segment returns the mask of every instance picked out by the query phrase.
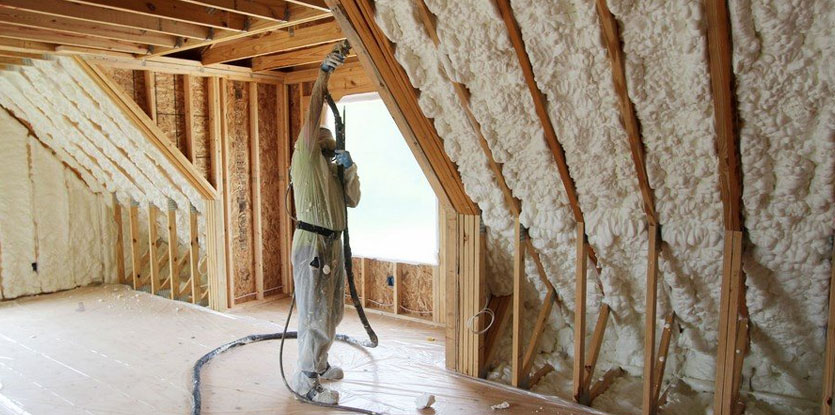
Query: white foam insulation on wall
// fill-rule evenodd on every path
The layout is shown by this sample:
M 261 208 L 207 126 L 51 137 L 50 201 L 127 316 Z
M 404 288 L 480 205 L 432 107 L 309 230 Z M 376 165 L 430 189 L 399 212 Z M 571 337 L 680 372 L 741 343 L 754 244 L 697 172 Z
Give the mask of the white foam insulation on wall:
M 79 286 L 94 279 L 116 282 L 115 261 L 111 247 L 117 232 L 112 212 L 113 194 L 122 206 L 124 237 L 129 235 L 128 207 L 133 203 L 139 205 L 140 255 L 148 250 L 147 234 L 148 205 L 152 204 L 159 208 L 157 227 L 161 241 L 168 242 L 166 213 L 171 205 L 176 209 L 178 241 L 181 253 L 189 242 L 189 221 L 191 206 L 201 213 L 203 208 L 202 197 L 181 174 L 72 58 L 58 57 L 53 60 L 35 61 L 33 65 L 2 72 L 0 76 L 0 105 L 25 122 L 54 156 L 52 162 L 43 161 L 44 168 L 33 171 L 40 181 L 56 183 L 64 177 L 53 174 L 62 162 L 78 174 L 95 197 L 85 194 L 81 183 L 66 179 L 65 191 L 52 186 L 29 188 L 25 183 L 4 194 L 0 203 L 14 204 L 23 197 L 33 201 L 35 208 L 31 213 L 35 217 L 11 222 L 21 224 L 14 232 L 37 235 L 37 229 L 24 229 L 29 223 L 50 229 L 63 218 L 72 217 L 71 226 L 38 236 L 34 248 L 24 245 L 2 246 L 1 252 L 34 252 L 42 244 L 65 252 L 73 261 L 60 264 L 47 257 L 45 265 L 50 271 L 49 278 L 62 281 L 79 278 Z M 9 264 L 24 286 L 17 295 L 30 294 L 36 291 L 33 275 L 18 264 Z M 98 263 L 82 254 L 88 251 L 86 244 L 101 240 L 108 245 L 96 245 L 90 248 L 109 259 Z M 200 235 L 205 235 L 205 220 L 199 216 L 198 223 Z M 5 183 L 13 187 L 22 181 L 22 176 Z M 126 249 L 126 268 L 130 271 L 130 251 Z M 90 233 L 75 234 L 86 228 L 95 230 Z M 101 206 L 101 198 L 107 199 L 106 208 Z M 20 217 L 26 212 L 9 212 Z M 2 263 L 3 273 L 7 271 L 7 263 Z M 14 147 L 12 143 L 2 142 L 3 146 Z M 51 209 L 40 209 L 52 203 Z M 206 238 L 200 237 L 201 248 Z M 18 168 L 13 175 L 22 175 Z
M 5 110 L 0 110 L 0 134 L 3 138 L 0 153 L 0 174 L 5 178 L 0 185 L 0 279 L 2 299 L 56 291 L 103 281 L 107 275 L 112 275 L 114 259 L 114 239 L 105 236 L 112 234 L 102 216 L 112 218 L 112 204 L 110 194 L 94 193 L 72 168 L 60 161 L 57 156 Z
M 826 1 L 773 2 L 756 0 L 731 3 L 735 70 L 739 112 L 746 237 L 744 268 L 747 278 L 752 344 L 745 366 L 742 391 L 752 413 L 810 413 L 819 394 L 832 244 L 835 164 L 835 109 L 832 86 L 835 81 L 835 12 Z M 489 233 L 489 286 L 496 296 L 511 293 L 512 219 L 446 75 L 466 85 L 472 94 L 471 107 L 514 195 L 522 201 L 522 217 L 562 302 L 548 322 L 535 368 L 548 361 L 558 370 L 544 378 L 534 390 L 570 398 L 574 296 L 575 223 L 504 23 L 491 0 L 425 0 L 436 17 L 440 51 L 428 37 L 412 1 L 376 0 L 376 22 L 396 46 L 396 57 L 420 92 L 420 108 L 433 120 L 451 159 L 457 163 L 467 192 L 482 210 Z M 678 316 L 664 382 L 672 386 L 662 413 L 707 413 L 712 405 L 724 229 L 718 179 L 703 2 L 609 0 L 608 5 L 620 25 L 630 95 L 640 123 L 648 173 L 662 230 L 658 327 L 671 311 Z M 616 101 L 612 72 L 593 2 L 574 0 L 511 0 L 539 87 L 548 99 L 548 110 L 575 181 L 589 241 L 599 255 L 600 276 L 590 269 L 588 319 L 592 330 L 600 300 L 613 307 L 605 339 L 597 373 L 618 365 L 628 372 L 595 402 L 595 406 L 614 413 L 639 412 L 643 355 L 647 228 L 634 168 Z M 545 293 L 530 262 L 526 268 L 524 332 L 528 336 Z M 509 383 L 509 335 L 500 341 L 500 355 L 505 360 L 488 377 Z

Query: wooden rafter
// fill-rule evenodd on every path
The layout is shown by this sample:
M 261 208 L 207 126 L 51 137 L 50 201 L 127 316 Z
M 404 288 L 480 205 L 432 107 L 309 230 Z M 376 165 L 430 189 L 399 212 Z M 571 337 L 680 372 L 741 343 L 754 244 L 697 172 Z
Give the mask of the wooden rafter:
M 46 55 L 41 53 L 22 52 L 8 51 L 0 50 L 0 57 L 15 58 L 21 58 L 35 60 L 43 60 L 47 59 Z
M 331 43 L 345 38 L 336 22 L 331 21 L 309 26 L 292 31 L 278 30 L 259 37 L 241 39 L 236 41 L 223 43 L 212 48 L 203 53 L 202 58 L 203 65 L 208 65 L 232 61 L 302 48 L 313 46 L 324 43 Z
M 536 113 L 544 132 L 546 142 L 554 158 L 568 201 L 576 222 L 584 222 L 583 212 L 580 208 L 574 181 L 570 174 L 566 159 L 564 150 L 558 138 L 547 110 L 547 99 L 537 85 L 531 62 L 526 50 L 520 27 L 514 16 L 509 0 L 496 0 L 496 4 L 507 28 L 508 35 L 513 46 L 532 99 Z M 594 247 L 588 246 L 587 253 L 593 265 L 600 271 Z
M 112 39 L 129 42 L 135 42 L 139 41 L 143 44 L 168 47 L 176 46 L 177 40 L 175 36 L 138 29 L 128 28 L 101 23 L 94 23 L 68 18 L 52 16 L 31 12 L 4 8 L 0 8 L 0 21 L 11 25 L 35 28 L 79 35 L 96 38 Z
M 218 44 L 265 33 L 327 18 L 331 16 L 330 13 L 295 4 L 288 4 L 285 14 L 289 20 L 283 23 L 269 20 L 258 19 L 249 25 L 246 32 L 224 31 L 220 31 L 212 34 L 210 38 L 205 40 L 189 39 L 183 39 L 182 43 L 177 47 L 173 48 L 156 48 L 148 57 L 164 56 L 175 52 L 179 52 L 192 49 L 212 46 Z
M 286 52 L 256 57 L 252 61 L 252 70 L 255 72 L 302 65 L 321 62 L 323 58 L 333 49 L 335 43 L 326 43 L 317 46 Z M 355 56 L 352 52 L 348 57 Z
M 231 0 L 181 0 L 185 2 L 213 9 L 242 14 L 247 16 L 280 22 L 285 22 L 286 17 L 285 14 L 286 6 L 284 1 L 268 0 L 262 2 L 249 0 L 245 1 Z
M 183 37 L 204 40 L 210 36 L 209 28 L 194 24 L 181 22 L 153 16 L 145 15 L 64 1 L 4 0 L 0 0 L 0 7 L 5 7 L 10 9 L 35 12 L 48 16 L 73 18 L 81 21 L 95 23 L 106 23 L 110 25 L 143 30 Z
M 716 137 L 715 145 L 719 161 L 718 166 L 720 194 L 723 205 L 723 214 L 725 229 L 725 248 L 723 256 L 723 271 L 720 304 L 718 343 L 714 392 L 714 414 L 719 415 L 732 415 L 742 403 L 739 399 L 739 389 L 744 353 L 738 353 L 737 342 L 741 330 L 748 331 L 747 308 L 745 304 L 745 278 L 742 268 L 743 233 L 741 205 L 742 185 L 740 167 L 739 143 L 733 73 L 730 17 L 726 0 L 705 0 L 707 31 L 708 58 L 711 89 L 713 100 Z
M 113 51 L 123 52 L 143 55 L 150 51 L 147 46 L 136 43 L 110 39 L 94 38 L 76 34 L 59 32 L 29 27 L 17 26 L 4 23 L 0 25 L 0 37 L 22 40 L 51 43 L 55 44 L 77 46 Z
M 472 215 L 478 213 L 479 209 L 466 193 L 456 167 L 444 150 L 442 141 L 433 124 L 423 113 L 418 104 L 419 93 L 412 85 L 405 71 L 395 58 L 393 47 L 377 25 L 374 16 L 373 5 L 367 0 L 326 0 L 334 15 L 381 96 L 439 199 L 442 205 L 451 207 L 459 213 Z
M 53 44 L 35 41 L 31 41 L 0 37 L 0 51 L 8 52 L 29 53 L 34 53 L 38 54 L 43 53 L 50 53 L 55 51 L 55 45 Z
M 240 14 L 221 11 L 213 11 L 205 7 L 174 0 L 75 0 L 76 3 L 103 7 L 109 9 L 155 17 L 159 17 L 186 23 L 197 24 L 210 27 L 215 29 L 245 32 L 248 24 L 248 17 Z
M 324 0 L 287 0 L 288 3 L 292 3 L 317 10 L 325 11 L 329 10 L 328 6 Z

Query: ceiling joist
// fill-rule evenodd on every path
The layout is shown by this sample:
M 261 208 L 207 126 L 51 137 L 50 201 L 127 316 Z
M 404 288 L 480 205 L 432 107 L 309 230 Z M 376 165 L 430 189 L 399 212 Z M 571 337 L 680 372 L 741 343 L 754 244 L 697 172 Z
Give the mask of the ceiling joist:
M 326 43 L 320 45 L 288 52 L 256 57 L 252 61 L 252 70 L 256 72 L 315 63 L 319 63 L 333 48 L 336 43 Z M 352 51 L 347 57 L 356 56 Z
M 109 9 L 140 14 L 153 17 L 158 17 L 211 27 L 215 29 L 246 32 L 249 24 L 248 17 L 235 13 L 215 10 L 205 7 L 174 0 L 75 0 L 76 3 L 104 7 Z
M 203 40 L 208 38 L 210 32 L 209 28 L 194 24 L 181 22 L 158 17 L 115 10 L 94 6 L 63 1 L 0 0 L 0 7 L 23 11 L 34 12 L 50 16 L 65 17 L 93 23 L 106 23 L 110 25 L 143 30 L 188 38 Z
M 288 31 L 278 30 L 259 37 L 249 38 L 217 45 L 203 53 L 202 62 L 206 65 L 233 61 L 260 56 L 272 53 L 281 52 L 338 41 L 345 38 L 336 21 L 331 21 Z
M 188 3 L 213 9 L 243 14 L 251 17 L 280 22 L 286 22 L 286 18 L 285 14 L 286 8 L 286 2 L 278 0 L 266 0 L 262 2 L 251 0 L 242 1 L 234 0 L 181 0 Z
M 0 23 L 0 37 L 29 41 L 42 42 L 64 45 L 78 46 L 113 51 L 123 52 L 142 55 L 148 53 L 148 47 L 140 44 L 109 39 L 95 38 L 69 33 L 63 33 L 28 27 L 10 25 Z

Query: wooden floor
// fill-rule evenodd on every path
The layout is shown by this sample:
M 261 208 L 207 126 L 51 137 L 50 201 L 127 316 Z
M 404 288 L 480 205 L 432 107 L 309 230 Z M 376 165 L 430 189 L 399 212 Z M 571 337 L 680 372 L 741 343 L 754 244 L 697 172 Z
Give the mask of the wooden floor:
M 285 299 L 244 306 L 229 313 L 222 314 L 130 290 L 122 286 L 107 285 L 0 303 L 0 414 L 187 414 L 190 406 L 190 370 L 194 361 L 215 346 L 249 334 L 280 331 L 289 302 Z M 443 368 L 442 329 L 372 314 L 370 318 L 382 341 L 378 349 L 364 350 L 337 343 L 332 350 L 331 363 L 345 367 L 346 379 L 330 385 L 341 391 L 342 403 L 392 414 L 593 414 L 597 412 L 552 398 L 546 398 L 451 373 Z M 220 356 L 205 369 L 203 414 L 281 414 L 342 413 L 306 405 L 290 398 L 278 373 L 278 342 L 251 344 Z M 346 318 L 338 331 L 357 336 L 365 336 L 353 309 L 346 309 Z M 414 399 L 422 393 L 433 393 L 438 400 L 432 409 L 420 411 L 414 408 Z M 287 342 L 284 365 L 289 374 L 294 369 L 296 342 Z M 506 401 L 511 407 L 493 412 L 489 406 Z

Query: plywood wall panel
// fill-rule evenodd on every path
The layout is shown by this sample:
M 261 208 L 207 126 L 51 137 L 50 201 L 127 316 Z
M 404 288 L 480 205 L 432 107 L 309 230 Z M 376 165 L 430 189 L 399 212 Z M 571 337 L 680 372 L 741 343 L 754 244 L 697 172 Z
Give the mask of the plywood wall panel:
M 389 262 L 371 259 L 368 262 L 365 272 L 365 277 L 368 278 L 366 289 L 366 293 L 370 301 L 367 306 L 370 308 L 381 309 L 387 311 L 391 311 L 393 302 L 393 288 L 387 284 L 387 277 L 392 275 L 392 264 Z
M 401 313 L 418 317 L 427 318 L 431 318 L 433 289 L 432 287 L 434 266 L 430 265 L 406 264 L 398 263 L 398 271 L 401 279 L 399 296 L 400 296 Z

